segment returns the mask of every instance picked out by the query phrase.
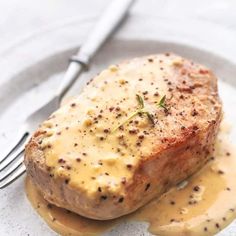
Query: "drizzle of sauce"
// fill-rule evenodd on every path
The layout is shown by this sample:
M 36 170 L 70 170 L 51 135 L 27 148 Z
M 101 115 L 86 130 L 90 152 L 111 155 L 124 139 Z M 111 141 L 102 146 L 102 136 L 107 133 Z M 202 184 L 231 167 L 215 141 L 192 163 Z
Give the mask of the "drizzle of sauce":
M 224 128 L 220 132 L 215 148 L 214 155 L 206 166 L 196 174 L 164 194 L 159 199 L 155 199 L 131 215 L 125 216 L 118 219 L 106 221 L 98 221 L 85 218 L 63 209 L 52 205 L 47 202 L 32 183 L 28 176 L 25 184 L 27 196 L 32 205 L 52 229 L 62 235 L 70 235 L 74 236 L 89 235 L 99 235 L 113 228 L 124 220 L 137 221 L 144 221 L 149 223 L 149 231 L 155 235 L 167 236 L 178 235 L 178 236 L 185 235 L 197 236 L 202 235 L 213 235 L 224 228 L 236 218 L 236 202 L 235 198 L 236 194 L 236 152 L 233 148 L 233 146 L 228 143 Z

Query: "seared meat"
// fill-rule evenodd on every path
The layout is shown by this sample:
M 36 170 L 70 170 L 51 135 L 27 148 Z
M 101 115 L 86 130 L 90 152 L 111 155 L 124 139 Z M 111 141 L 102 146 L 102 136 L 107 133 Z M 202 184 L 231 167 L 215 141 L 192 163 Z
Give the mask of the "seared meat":
M 210 70 L 203 66 L 188 60 L 172 54 L 163 54 L 132 59 L 117 65 L 111 66 L 94 78 L 79 96 L 63 106 L 48 118 L 35 133 L 26 147 L 25 162 L 28 174 L 47 200 L 56 205 L 70 210 L 86 217 L 102 220 L 115 218 L 134 211 L 155 197 L 159 196 L 171 187 L 194 173 L 206 163 L 211 154 L 222 114 L 217 88 L 217 79 Z

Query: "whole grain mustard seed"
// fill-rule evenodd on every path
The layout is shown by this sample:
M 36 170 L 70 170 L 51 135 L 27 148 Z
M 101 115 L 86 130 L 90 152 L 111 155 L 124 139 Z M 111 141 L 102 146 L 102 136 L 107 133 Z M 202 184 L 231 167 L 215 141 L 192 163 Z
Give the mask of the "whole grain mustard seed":
M 58 163 L 66 163 L 66 161 L 64 159 L 60 158 L 59 160 L 58 158 Z
M 124 199 L 124 197 L 120 197 L 118 201 L 120 203 L 122 203 Z
M 72 107 L 76 107 L 76 103 L 72 103 L 71 106 Z
M 200 189 L 200 187 L 198 186 L 194 186 L 193 190 L 196 192 L 198 192 Z
M 125 166 L 129 169 L 133 168 L 132 167 L 132 165 L 130 164 L 128 164 Z
M 107 198 L 107 196 L 103 195 L 99 198 L 102 200 L 106 200 Z
M 136 129 L 132 129 L 128 131 L 130 132 L 128 133 L 133 134 L 137 134 L 138 130 Z
M 217 173 L 220 175 L 223 175 L 224 173 L 224 171 L 220 170 L 219 169 Z
M 192 116 L 197 116 L 198 114 L 198 113 L 195 108 L 191 113 Z
M 148 183 L 145 188 L 145 192 L 146 191 L 150 188 L 151 184 L 149 183 Z

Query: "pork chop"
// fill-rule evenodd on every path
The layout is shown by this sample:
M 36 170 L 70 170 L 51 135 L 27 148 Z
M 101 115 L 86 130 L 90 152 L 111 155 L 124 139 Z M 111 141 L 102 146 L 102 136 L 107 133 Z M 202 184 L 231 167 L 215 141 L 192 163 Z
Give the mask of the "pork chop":
M 166 191 L 171 187 L 190 176 L 202 167 L 208 160 L 212 152 L 214 143 L 222 116 L 221 105 L 217 89 L 217 79 L 208 68 L 173 54 L 166 53 L 128 60 L 118 65 L 113 65 L 99 74 L 88 84 L 80 95 L 57 110 L 37 130 L 26 147 L 25 162 L 27 173 L 43 195 L 45 199 L 51 203 L 89 218 L 103 220 L 115 218 L 132 212 Z

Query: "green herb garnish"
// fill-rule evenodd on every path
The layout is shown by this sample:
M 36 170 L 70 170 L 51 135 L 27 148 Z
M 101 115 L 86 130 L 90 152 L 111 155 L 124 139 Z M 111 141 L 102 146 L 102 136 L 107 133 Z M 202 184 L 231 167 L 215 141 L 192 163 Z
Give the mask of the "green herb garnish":
M 165 102 L 166 100 L 166 95 L 164 95 L 157 104 L 157 106 L 165 109 L 166 111 L 167 109 Z
M 137 115 L 146 115 L 149 120 L 152 124 L 153 125 L 155 125 L 155 122 L 152 114 L 150 114 L 146 109 L 145 111 L 144 101 L 142 97 L 138 94 L 136 94 L 136 98 L 139 106 L 139 108 L 134 112 L 125 120 L 120 124 L 116 127 L 114 128 L 112 132 L 114 132 L 122 126 L 128 122 L 132 119 Z
M 152 124 L 153 126 L 155 125 L 154 116 L 149 112 L 145 109 L 144 101 L 142 97 L 138 94 L 136 94 L 136 98 L 139 106 L 139 108 L 134 112 L 125 120 L 111 131 L 114 132 L 122 126 L 131 120 L 137 115 L 146 115 L 149 120 Z M 164 95 L 156 105 L 160 108 L 162 108 L 166 111 L 168 110 L 166 104 L 165 105 L 166 99 L 166 95 Z

